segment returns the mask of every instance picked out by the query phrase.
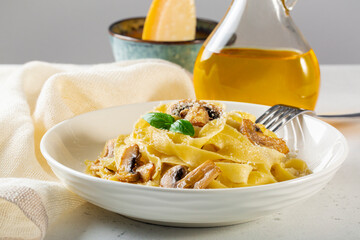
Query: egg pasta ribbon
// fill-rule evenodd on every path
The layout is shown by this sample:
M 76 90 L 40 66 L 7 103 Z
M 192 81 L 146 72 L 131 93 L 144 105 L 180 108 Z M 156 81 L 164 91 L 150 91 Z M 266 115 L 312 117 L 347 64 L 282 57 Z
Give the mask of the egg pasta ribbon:
M 133 131 L 128 135 L 121 135 L 113 142 L 114 154 L 110 155 L 105 153 L 109 147 L 105 146 L 104 151 L 96 161 L 86 161 L 87 173 L 97 177 L 117 181 L 121 181 L 152 186 L 162 186 L 166 178 L 171 179 L 164 185 L 173 187 L 186 186 L 195 186 L 203 188 L 227 188 L 251 186 L 279 182 L 303 176 L 311 173 L 306 164 L 303 160 L 290 158 L 287 153 L 288 149 L 283 151 L 269 145 L 257 144 L 256 140 L 243 131 L 245 123 L 252 126 L 254 137 L 262 138 L 267 141 L 276 140 L 275 143 L 282 141 L 272 132 L 259 125 L 254 124 L 255 116 L 239 111 L 222 112 L 225 107 L 215 102 L 205 103 L 199 107 L 206 110 L 204 116 L 195 102 L 191 104 L 186 101 L 187 107 L 173 107 L 175 103 L 161 104 L 150 112 L 169 114 L 175 119 L 171 123 L 184 119 L 194 124 L 194 132 L 193 136 L 170 130 L 170 125 L 165 128 L 152 126 L 146 119 L 141 118 L 135 123 Z M 130 147 L 136 149 L 132 146 L 136 146 L 137 152 L 128 153 Z M 129 161 L 124 158 L 125 154 L 130 156 Z M 189 184 L 195 179 L 199 183 Z M 219 109 L 218 113 L 211 112 L 215 109 Z M 195 107 L 196 111 L 190 112 Z M 208 171 L 203 174 L 202 171 Z

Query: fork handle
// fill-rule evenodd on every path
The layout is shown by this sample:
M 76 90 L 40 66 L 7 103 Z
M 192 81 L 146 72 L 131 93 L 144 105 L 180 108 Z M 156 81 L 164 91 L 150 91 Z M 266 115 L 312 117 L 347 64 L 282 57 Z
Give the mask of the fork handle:
M 316 115 L 317 117 L 324 118 L 330 118 L 328 119 L 335 118 L 360 118 L 360 113 L 353 113 L 351 114 L 347 114 L 331 115 Z

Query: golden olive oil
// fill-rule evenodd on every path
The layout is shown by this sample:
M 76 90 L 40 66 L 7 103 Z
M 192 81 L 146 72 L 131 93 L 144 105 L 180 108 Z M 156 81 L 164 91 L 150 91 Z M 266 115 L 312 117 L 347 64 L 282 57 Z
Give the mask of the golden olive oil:
M 270 50 L 231 48 L 225 48 L 219 53 L 213 53 L 207 52 L 203 47 L 200 51 L 194 67 L 194 85 L 197 99 L 222 100 L 246 102 L 268 105 L 285 104 L 313 110 L 318 97 L 320 84 L 320 72 L 318 62 L 313 50 L 303 53 L 287 50 Z

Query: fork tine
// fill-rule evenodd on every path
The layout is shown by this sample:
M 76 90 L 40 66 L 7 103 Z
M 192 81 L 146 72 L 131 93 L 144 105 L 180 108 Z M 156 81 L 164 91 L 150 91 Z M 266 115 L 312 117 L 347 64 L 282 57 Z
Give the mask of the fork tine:
M 255 123 L 263 124 L 266 128 L 274 132 L 281 128 L 283 126 L 297 116 L 301 114 L 306 113 L 314 114 L 314 112 L 310 110 L 303 109 L 295 107 L 284 105 L 278 104 L 280 105 L 275 105 L 267 110 L 267 111 L 256 120 Z
M 271 129 L 275 126 L 278 126 L 280 124 L 284 124 L 284 119 L 286 119 L 289 115 L 293 115 L 294 114 L 296 110 L 287 108 L 281 108 L 283 109 L 281 113 L 281 110 L 279 116 L 270 123 L 266 125 L 266 128 L 270 130 Z
M 278 105 L 275 105 L 270 108 L 258 118 L 256 119 L 255 123 L 258 123 L 263 124 L 267 119 L 271 118 L 274 113 L 275 115 L 275 112 L 282 106 Z
M 274 124 L 280 120 L 278 119 L 282 119 L 284 115 L 286 115 L 288 111 L 288 109 L 281 107 L 280 107 L 275 114 L 271 115 L 273 116 L 267 120 L 268 121 L 263 122 L 263 125 L 267 128 L 268 128 Z
M 301 113 L 301 110 L 300 112 L 295 109 L 291 110 L 289 110 L 286 115 L 284 115 L 282 119 L 278 121 L 277 120 L 277 124 L 273 124 L 273 125 L 268 127 L 269 130 L 274 132 L 284 126 L 290 121 Z

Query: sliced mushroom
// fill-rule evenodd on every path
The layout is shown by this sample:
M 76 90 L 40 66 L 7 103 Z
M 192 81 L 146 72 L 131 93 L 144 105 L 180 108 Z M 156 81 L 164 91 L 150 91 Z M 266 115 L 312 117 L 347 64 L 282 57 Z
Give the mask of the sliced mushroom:
M 155 169 L 155 165 L 152 163 L 148 163 L 146 164 L 141 166 L 136 169 L 136 171 L 140 174 L 140 178 L 141 178 L 143 182 L 146 182 L 150 180 L 153 174 Z
M 118 174 L 120 175 L 119 179 L 120 181 L 131 182 L 137 181 L 140 177 L 140 173 L 135 171 L 137 167 L 138 167 L 141 156 L 140 150 L 138 145 L 137 144 L 133 144 L 125 149 L 121 158 L 120 167 Z
M 183 178 L 188 172 L 186 167 L 181 165 L 177 165 L 173 167 L 169 169 L 168 169 L 161 179 L 160 184 L 161 187 L 172 188 L 176 188 L 177 184 L 177 182 Z
M 124 169 L 126 172 L 135 173 L 135 170 L 141 157 L 141 153 L 140 152 L 139 147 L 137 144 L 133 144 L 125 149 L 122 156 L 121 161 L 121 165 Z
M 189 111 L 189 108 L 187 108 L 185 109 L 180 112 L 179 111 L 179 115 L 181 118 L 185 118 Z
M 185 119 L 189 121 L 192 125 L 200 127 L 202 127 L 207 124 L 210 120 L 209 115 L 205 108 L 200 106 L 196 106 L 198 105 L 191 107 L 185 117 Z
M 221 172 L 220 168 L 213 163 L 213 161 L 209 160 L 208 160 L 193 170 L 183 178 L 179 181 L 176 183 L 177 188 L 186 188 L 203 189 L 207 187 L 213 179 L 214 180 Z
M 111 158 L 114 157 L 114 151 L 115 147 L 116 139 L 111 139 L 107 141 L 105 145 L 101 155 L 100 157 L 107 157 Z
M 240 123 L 239 131 L 244 135 L 254 144 L 255 144 L 273 149 L 274 149 L 284 154 L 286 154 L 289 152 L 289 148 L 287 146 L 285 141 L 279 138 L 275 138 L 265 135 L 262 131 L 259 126 L 258 126 L 250 120 L 248 119 L 243 119 L 241 125 Z
M 168 112 L 173 115 L 189 120 L 193 120 L 193 125 L 197 126 L 204 125 L 208 122 L 218 118 L 222 115 L 223 109 L 213 104 L 204 101 L 192 100 L 183 100 L 173 104 L 169 107 Z
M 138 181 L 140 177 L 140 174 L 136 172 L 134 175 L 134 173 L 124 172 L 118 171 L 114 176 L 114 178 L 118 180 L 119 181 L 124 182 L 128 182 L 130 183 Z

